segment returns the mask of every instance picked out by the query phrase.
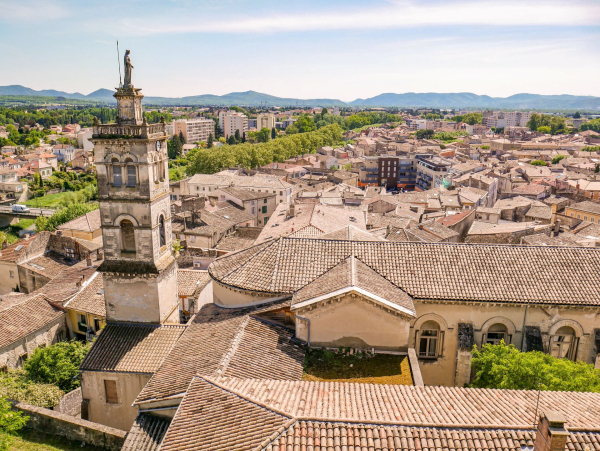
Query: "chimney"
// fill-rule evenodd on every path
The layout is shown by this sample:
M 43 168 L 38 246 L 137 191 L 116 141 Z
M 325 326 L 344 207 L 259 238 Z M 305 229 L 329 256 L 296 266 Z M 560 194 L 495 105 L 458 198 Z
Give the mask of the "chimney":
M 92 260 L 91 255 L 88 254 L 86 258 L 86 263 L 88 267 L 92 266 Z
M 553 411 L 545 412 L 540 412 L 539 419 L 534 446 L 534 451 L 565 451 L 567 440 L 570 434 L 564 427 L 566 420 L 562 413 Z
M 62 237 L 62 230 L 57 230 L 56 233 L 56 235 L 60 237 L 61 235 Z
M 554 230 L 553 228 L 554 236 L 555 237 L 557 237 L 559 235 L 560 229 L 560 221 L 561 220 L 557 219 L 554 224 Z
M 79 280 L 76 283 L 77 288 L 81 288 L 82 284 L 84 280 L 84 276 L 81 276 Z
M 103 252 L 100 250 L 98 250 L 97 253 L 97 260 L 103 260 Z
M 288 216 L 293 217 L 295 216 L 295 206 L 294 202 L 292 202 L 289 207 L 288 214 Z

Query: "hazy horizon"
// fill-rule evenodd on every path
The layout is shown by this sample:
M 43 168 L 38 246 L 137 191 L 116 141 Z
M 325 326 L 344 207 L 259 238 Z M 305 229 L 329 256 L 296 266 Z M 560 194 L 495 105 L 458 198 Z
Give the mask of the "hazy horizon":
M 187 0 L 118 2 L 114 0 L 81 4 L 64 0 L 22 0 L 17 3 L 0 0 L 4 16 L 0 17 L 0 36 L 7 45 L 3 48 L 4 69 L 0 71 L 0 85 L 20 85 L 37 90 L 48 89 L 87 94 L 101 88 L 112 89 L 119 83 L 115 41 L 119 39 L 121 59 L 126 48 L 131 50 L 134 84 L 150 97 L 174 97 L 254 91 L 285 98 L 330 98 L 348 102 L 385 93 L 453 93 L 466 92 L 504 98 L 519 93 L 550 95 L 562 94 L 600 96 L 597 74 L 600 70 L 600 55 L 594 44 L 600 41 L 600 3 L 592 0 L 508 2 L 448 0 L 379 0 L 365 3 L 357 0 L 320 2 L 313 0 L 287 5 L 269 0 L 257 3 L 249 0 Z

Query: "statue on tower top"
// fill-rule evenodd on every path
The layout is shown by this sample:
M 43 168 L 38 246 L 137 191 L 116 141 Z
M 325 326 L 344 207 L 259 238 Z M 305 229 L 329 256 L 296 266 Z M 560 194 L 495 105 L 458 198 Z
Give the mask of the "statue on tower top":
M 131 63 L 130 54 L 130 50 L 126 50 L 124 58 L 124 68 L 125 72 L 124 81 L 124 86 L 127 87 L 132 87 L 131 78 L 133 66 Z

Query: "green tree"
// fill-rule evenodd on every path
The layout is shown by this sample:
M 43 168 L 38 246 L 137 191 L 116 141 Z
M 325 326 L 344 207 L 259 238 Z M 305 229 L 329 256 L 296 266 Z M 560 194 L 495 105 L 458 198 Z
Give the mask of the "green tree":
M 167 151 L 169 159 L 177 159 L 182 153 L 183 143 L 178 135 L 174 135 L 167 143 Z
M 235 135 L 235 141 L 236 143 L 240 143 L 241 140 L 240 131 L 239 129 L 236 129 L 235 133 L 234 137 Z
M 24 426 L 30 418 L 23 415 L 23 412 L 12 410 L 12 404 L 6 397 L 2 396 L 0 399 L 0 451 L 9 451 L 12 440 L 10 436 L 14 434 Z
M 10 370 L 0 374 L 0 396 L 5 396 L 10 399 L 46 408 L 52 408 L 58 404 L 64 393 L 60 388 L 53 384 L 42 384 L 31 381 L 27 376 L 25 370 Z
M 91 343 L 85 343 L 75 340 L 67 342 L 60 342 L 44 348 L 37 348 L 34 352 L 24 364 L 24 369 L 29 379 L 35 382 L 53 384 L 57 386 L 62 390 L 66 392 L 70 392 L 80 386 L 80 382 L 78 377 L 80 365 L 90 348 Z
M 1 249 L 1 245 L 6 241 L 7 241 L 7 236 L 4 232 L 0 231 L 0 247 Z
M 579 119 L 581 118 L 581 114 L 577 111 L 573 116 L 574 119 Z
M 260 143 L 265 143 L 269 141 L 271 132 L 270 132 L 268 128 L 262 128 L 261 130 L 257 132 L 257 141 Z
M 545 161 L 543 160 L 534 160 L 530 162 L 531 165 L 536 166 L 545 166 L 547 165 Z
M 430 129 L 424 129 L 416 131 L 416 135 L 417 139 L 428 139 L 433 137 L 435 133 L 434 130 Z
M 567 157 L 566 155 L 558 155 L 554 157 L 551 162 L 552 164 L 556 164 L 562 160 L 563 159 Z
M 503 343 L 496 345 L 487 344 L 480 350 L 475 346 L 472 352 L 472 369 L 475 377 L 469 386 L 479 388 L 534 390 L 575 391 L 600 392 L 600 370 L 595 369 L 593 365 L 554 357 L 541 352 L 522 352 L 516 349 L 513 345 L 507 346 Z
M 181 144 L 182 145 L 187 143 L 182 133 L 182 131 L 180 131 L 179 136 L 179 140 Z
M 537 132 L 545 134 L 549 134 L 553 131 L 552 130 L 550 126 L 541 126 L 537 128 Z
M 207 142 L 207 148 L 211 148 L 213 147 L 213 143 L 214 139 L 212 134 L 209 134 L 209 136 Z
M 277 136 L 276 128 L 274 126 L 271 130 L 271 139 L 275 139 Z

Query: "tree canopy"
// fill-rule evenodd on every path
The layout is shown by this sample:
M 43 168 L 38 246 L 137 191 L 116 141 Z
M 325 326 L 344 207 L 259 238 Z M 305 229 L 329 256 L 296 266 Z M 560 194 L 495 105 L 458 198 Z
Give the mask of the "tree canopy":
M 593 365 L 554 357 L 539 351 L 531 352 L 521 352 L 512 345 L 507 346 L 503 343 L 496 345 L 485 344 L 481 350 L 475 346 L 472 352 L 472 368 L 475 376 L 470 386 L 478 388 L 512 389 L 570 391 L 600 392 L 600 370 L 595 369 Z
M 54 231 L 57 227 L 78 217 L 98 209 L 98 204 L 96 203 L 85 204 L 81 203 L 75 203 L 57 210 L 52 216 L 48 217 L 40 216 L 35 219 L 36 228 L 38 232 L 45 231 Z
M 24 412 L 12 410 L 12 403 L 5 397 L 0 397 L 0 451 L 9 451 L 11 442 L 10 436 L 22 428 L 26 424 L 29 419 L 29 417 L 23 415 Z
M 471 125 L 480 124 L 482 123 L 482 113 L 466 113 L 468 114 L 455 116 L 452 118 L 454 121 L 461 122 Z
M 343 129 L 335 123 L 312 132 L 288 135 L 264 143 L 256 144 L 245 143 L 236 145 L 228 145 L 198 150 L 189 160 L 186 172 L 188 176 L 198 173 L 214 173 L 226 168 L 236 166 L 247 168 L 253 168 L 265 165 L 275 161 L 280 162 L 297 155 L 308 153 L 314 153 L 319 147 L 337 144 L 342 138 Z
M 561 133 L 565 132 L 566 120 L 565 118 L 549 115 L 533 113 L 527 123 L 527 127 L 532 131 L 539 131 L 540 133 L 550 133 L 554 134 Z M 541 132 L 539 127 L 549 127 L 549 132 L 547 128 L 543 128 Z
M 90 349 L 91 343 L 85 343 L 75 340 L 70 341 L 59 342 L 47 347 L 41 348 L 37 348 L 25 363 L 24 368 L 29 379 L 35 382 L 53 384 L 57 386 L 65 392 L 69 392 L 79 387 L 80 383 L 78 376 L 79 372 L 79 367 L 85 356 Z
M 531 165 L 536 166 L 546 166 L 546 162 L 543 160 L 534 160 L 530 162 Z
M 551 162 L 552 164 L 556 164 L 562 160 L 563 159 L 567 157 L 566 155 L 558 155 L 554 157 Z

